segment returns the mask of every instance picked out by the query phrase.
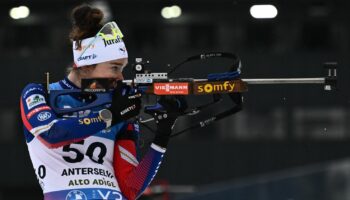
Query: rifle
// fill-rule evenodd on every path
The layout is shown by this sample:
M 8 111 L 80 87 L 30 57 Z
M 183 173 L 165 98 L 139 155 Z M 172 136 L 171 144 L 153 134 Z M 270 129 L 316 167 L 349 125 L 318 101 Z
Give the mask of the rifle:
M 325 63 L 324 66 L 327 72 L 324 77 L 308 78 L 295 78 L 241 79 L 241 60 L 235 55 L 230 53 L 218 52 L 212 52 L 192 56 L 180 63 L 176 65 L 168 72 L 152 73 L 145 67 L 150 64 L 148 61 L 144 62 L 142 58 L 136 58 L 134 65 L 133 63 L 134 78 L 130 80 L 124 80 L 123 82 L 143 94 L 160 96 L 167 95 L 212 95 L 213 99 L 211 102 L 188 109 L 183 115 L 192 116 L 198 114 L 201 110 L 218 103 L 222 101 L 222 95 L 227 94 L 234 105 L 225 111 L 206 118 L 179 132 L 172 134 L 173 137 L 195 128 L 204 127 L 214 122 L 232 115 L 242 110 L 243 105 L 242 94 L 248 91 L 248 85 L 261 84 L 320 84 L 324 86 L 324 89 L 329 91 L 336 89 L 337 83 L 337 62 L 331 62 Z M 60 115 L 66 114 L 89 109 L 94 107 L 103 106 L 111 103 L 111 92 L 113 88 L 109 87 L 114 80 L 106 79 L 82 79 L 82 89 L 64 90 L 49 90 L 49 79 L 47 73 L 47 88 L 49 96 L 49 102 L 54 111 Z M 213 58 L 227 58 L 233 61 L 228 72 L 208 74 L 206 78 L 202 79 L 186 78 L 170 78 L 170 75 L 185 63 L 196 60 L 206 60 Z M 88 96 L 91 101 L 88 105 L 74 108 L 60 108 L 56 106 L 56 99 L 62 95 L 83 95 Z M 145 124 L 155 119 L 151 118 L 145 120 L 138 118 L 139 122 L 144 125 L 153 132 L 153 130 Z M 145 106 L 145 112 L 149 109 Z

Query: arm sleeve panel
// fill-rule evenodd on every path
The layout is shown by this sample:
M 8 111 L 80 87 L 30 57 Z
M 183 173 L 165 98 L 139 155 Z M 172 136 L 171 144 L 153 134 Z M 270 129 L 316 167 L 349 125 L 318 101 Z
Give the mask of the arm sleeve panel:
M 46 103 L 46 94 L 42 85 L 38 84 L 30 84 L 25 87 L 22 93 L 20 101 L 21 117 L 25 128 L 42 142 L 49 148 L 56 148 L 70 143 L 79 141 L 97 132 L 106 128 L 106 123 L 100 118 L 98 113 L 91 113 L 85 117 L 72 117 L 66 118 L 57 116 L 50 106 Z
M 137 157 L 136 153 L 137 145 L 136 141 L 127 137 L 123 137 L 122 139 L 117 140 L 114 151 L 114 168 L 118 183 L 124 196 L 131 200 L 136 198 L 141 195 L 153 179 L 157 172 L 162 160 L 165 151 L 166 150 L 154 144 L 152 144 L 150 148 L 142 160 L 139 163 L 136 158 Z

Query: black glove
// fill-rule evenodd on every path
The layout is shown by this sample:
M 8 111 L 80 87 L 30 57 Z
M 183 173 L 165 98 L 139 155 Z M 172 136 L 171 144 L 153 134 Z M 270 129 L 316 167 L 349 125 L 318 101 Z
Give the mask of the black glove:
M 184 113 L 187 108 L 187 102 L 183 96 L 162 96 L 158 101 L 155 106 L 149 106 L 145 108 L 145 113 L 152 115 L 155 118 L 157 125 L 156 135 L 153 143 L 165 148 L 167 146 L 172 130 L 177 118 Z
M 119 122 L 127 120 L 133 117 L 135 117 L 140 113 L 141 105 L 141 94 L 134 91 L 132 91 L 132 88 L 121 82 L 123 81 L 118 81 L 117 86 L 113 92 L 112 101 L 111 107 L 109 109 L 112 113 L 112 125 L 119 123 Z

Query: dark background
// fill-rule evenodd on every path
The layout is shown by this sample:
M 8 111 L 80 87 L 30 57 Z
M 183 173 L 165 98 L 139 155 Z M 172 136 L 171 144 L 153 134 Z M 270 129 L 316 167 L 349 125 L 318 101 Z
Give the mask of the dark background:
M 248 93 L 244 94 L 245 106 L 243 112 L 203 129 L 197 129 L 172 140 L 162 166 L 156 179 L 172 185 L 188 185 L 200 188 L 210 184 L 227 182 L 228 185 L 250 178 L 282 171 L 287 175 L 289 170 L 304 168 L 326 163 L 322 171 L 328 171 L 328 163 L 346 160 L 350 155 L 350 113 L 349 77 L 350 27 L 349 15 L 350 2 L 345 0 L 293 0 L 260 1 L 244 0 L 188 0 L 184 1 L 136 0 L 118 0 L 114 1 L 103 1 L 111 11 L 110 19 L 116 21 L 123 32 L 130 57 L 128 62 L 132 63 L 136 57 L 142 57 L 151 61 L 151 68 L 155 71 L 166 71 L 169 64 L 175 64 L 192 55 L 212 51 L 223 51 L 235 53 L 242 59 L 242 78 L 322 77 L 324 73 L 323 62 L 334 61 L 339 63 L 339 90 L 330 92 L 324 91 L 322 85 L 276 85 L 250 86 Z M 72 63 L 72 53 L 68 36 L 71 25 L 69 14 L 72 8 L 84 1 L 52 0 L 48 1 L 38 0 L 25 1 L 13 0 L 0 0 L 0 52 L 2 76 L 0 87 L 1 94 L 0 103 L 0 152 L 1 158 L 0 199 L 41 199 L 41 190 L 36 180 L 22 132 L 22 126 L 19 113 L 19 99 L 22 88 L 29 82 L 43 82 L 45 72 L 50 72 L 52 81 L 57 81 L 65 76 L 65 69 Z M 223 72 L 228 66 L 227 60 L 216 60 L 205 63 L 197 62 L 187 64 L 174 75 L 200 78 L 211 72 Z M 271 2 L 279 11 L 277 18 L 260 20 L 252 18 L 248 12 L 251 5 Z M 244 198 L 244 190 L 238 190 L 240 196 L 212 197 L 211 199 L 265 199 L 260 197 L 283 199 L 276 195 L 279 190 L 264 190 L 256 196 Z M 13 6 L 27 5 L 31 10 L 31 15 L 27 19 L 15 20 L 10 18 L 9 11 Z M 182 8 L 182 16 L 176 19 L 166 20 L 161 17 L 160 10 L 165 6 L 170 6 L 176 4 Z M 321 196 L 303 196 L 295 199 L 331 199 L 331 197 Z M 180 119 L 179 129 L 192 123 L 194 119 Z M 203 113 L 203 117 L 226 107 L 225 104 Z M 153 136 L 150 132 L 144 132 L 145 144 Z M 340 179 L 339 183 L 341 188 L 347 186 L 347 179 Z M 330 182 L 313 179 L 324 187 Z M 131 78 L 130 66 L 125 72 L 127 80 Z M 317 193 L 320 188 L 308 190 L 307 194 Z M 268 181 L 270 176 L 266 175 L 263 179 Z M 350 169 L 345 166 L 344 174 Z M 339 199 L 350 198 L 343 196 Z

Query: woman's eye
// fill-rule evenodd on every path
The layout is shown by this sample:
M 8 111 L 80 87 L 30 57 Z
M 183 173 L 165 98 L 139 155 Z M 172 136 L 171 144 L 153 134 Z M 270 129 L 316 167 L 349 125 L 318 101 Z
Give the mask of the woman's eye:
M 121 65 L 117 65 L 119 66 L 113 66 L 112 68 L 113 70 L 118 72 L 122 72 L 124 67 Z
M 111 70 L 118 72 L 122 72 L 124 67 L 124 65 L 111 65 Z

